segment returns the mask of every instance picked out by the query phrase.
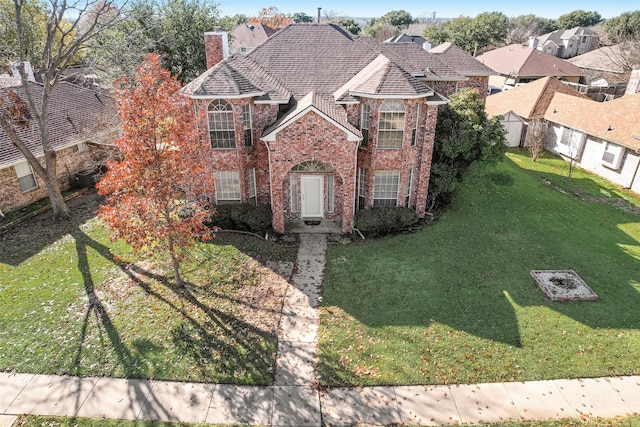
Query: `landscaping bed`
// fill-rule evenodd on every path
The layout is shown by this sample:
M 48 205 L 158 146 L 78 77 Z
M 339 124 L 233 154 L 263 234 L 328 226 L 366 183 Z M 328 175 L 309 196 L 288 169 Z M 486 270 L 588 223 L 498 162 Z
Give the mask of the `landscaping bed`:
M 31 219 L 0 236 L 0 305 L 0 370 L 44 374 L 84 375 L 264 385 L 271 384 L 277 344 L 276 331 L 286 279 L 271 270 L 286 271 L 295 258 L 297 248 L 279 246 L 252 236 L 221 234 L 210 243 L 199 243 L 181 266 L 186 285 L 183 290 L 174 286 L 170 267 L 162 260 L 139 262 L 123 242 L 110 242 L 106 229 L 94 215 L 102 199 L 90 193 L 71 203 L 72 220 L 55 223 L 47 213 Z
M 320 327 L 320 372 L 322 385 L 433 384 L 470 383 L 640 374 L 640 317 L 636 316 L 640 300 L 640 219 L 636 215 L 604 202 L 583 199 L 582 194 L 599 194 L 633 203 L 638 197 L 612 185 L 602 185 L 600 180 L 582 171 L 574 171 L 572 180 L 567 179 L 568 164 L 546 155 L 533 164 L 526 153 L 511 151 L 493 173 L 467 186 L 437 222 L 415 233 L 379 240 L 329 248 Z M 597 301 L 549 301 L 530 274 L 531 270 L 574 270 L 598 296 Z M 512 178 L 497 180 L 495 173 Z

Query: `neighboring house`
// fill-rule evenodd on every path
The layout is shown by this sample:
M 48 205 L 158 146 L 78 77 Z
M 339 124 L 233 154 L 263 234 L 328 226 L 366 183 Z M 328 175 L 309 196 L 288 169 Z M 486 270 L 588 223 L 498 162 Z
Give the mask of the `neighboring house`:
M 606 46 L 567 60 L 582 69 L 584 73 L 579 85 L 575 85 L 576 89 L 599 101 L 608 100 L 623 95 L 632 70 L 640 68 L 640 50 L 637 43 L 625 42 L 610 46 Z
M 553 97 L 557 92 L 584 99 L 588 98 L 557 79 L 552 77 L 545 77 L 510 90 L 487 97 L 485 107 L 488 117 L 502 116 L 502 123 L 506 132 L 507 145 L 511 147 L 523 146 L 530 121 L 543 118 Z
M 406 206 L 415 210 L 420 217 L 425 215 L 433 146 L 438 109 L 466 78 L 414 43 L 381 43 L 372 38 L 355 36 L 334 24 L 292 24 L 282 29 L 247 55 L 233 55 L 225 59 L 224 34 L 216 32 L 205 34 L 209 70 L 183 88 L 184 94 L 192 98 L 208 115 L 208 137 L 216 170 L 215 200 L 217 204 L 246 202 L 272 205 L 274 230 L 285 232 L 289 220 L 327 220 L 337 222 L 345 233 L 351 231 L 355 210 L 378 206 Z
M 561 58 L 568 58 L 583 54 L 597 48 L 599 43 L 599 37 L 597 33 L 585 27 L 576 27 L 571 29 L 565 30 L 560 29 L 540 36 L 531 37 L 529 40 L 529 47 L 534 48 L 542 52 Z
M 426 50 L 430 50 L 433 45 L 421 36 L 413 35 L 408 35 L 402 32 L 402 34 L 394 36 L 386 40 L 385 39 L 385 43 L 405 43 L 410 42 L 415 43 L 422 48 Z
M 270 37 L 277 31 L 269 27 L 258 22 L 247 22 L 239 25 L 229 33 L 230 39 L 229 43 L 230 53 L 241 53 L 245 54 L 251 51 Z
M 50 106 L 50 117 L 48 128 L 53 149 L 57 152 L 57 173 L 63 189 L 69 188 L 73 184 L 74 174 L 94 165 L 92 144 L 111 144 L 117 135 L 117 113 L 113 98 L 91 90 L 65 82 L 61 82 L 53 89 Z M 20 208 L 47 196 L 46 188 L 41 180 L 34 172 L 24 157 L 11 143 L 6 133 L 0 127 L 0 211 L 7 212 Z M 25 128 L 18 128 L 18 134 L 26 142 L 28 147 L 34 155 L 44 161 L 37 125 L 33 117 Z M 42 96 L 42 84 L 31 82 L 31 89 L 35 102 L 39 103 Z M 7 92 L 11 90 L 16 91 L 24 100 L 25 94 L 22 86 L 0 88 L 0 96 L 5 97 Z
M 509 89 L 521 84 L 530 82 L 546 76 L 556 77 L 561 80 L 578 83 L 584 73 L 580 68 L 567 61 L 545 53 L 530 47 L 517 44 L 513 44 L 492 50 L 479 55 L 475 58 L 499 74 L 489 78 L 489 84 L 498 88 Z
M 640 194 L 640 175 L 639 171 L 640 161 L 640 93 L 630 93 L 611 101 L 602 103 L 558 93 L 554 96 L 544 116 L 549 123 L 548 139 L 545 148 L 567 159 L 572 158 L 578 166 L 595 173 L 625 188 L 629 188 Z
M 443 62 L 467 78 L 467 81 L 459 83 L 458 87 L 474 87 L 482 94 L 488 94 L 490 76 L 494 76 L 498 74 L 468 53 L 456 45 L 449 42 L 445 42 L 428 50 L 428 52 L 434 55 Z

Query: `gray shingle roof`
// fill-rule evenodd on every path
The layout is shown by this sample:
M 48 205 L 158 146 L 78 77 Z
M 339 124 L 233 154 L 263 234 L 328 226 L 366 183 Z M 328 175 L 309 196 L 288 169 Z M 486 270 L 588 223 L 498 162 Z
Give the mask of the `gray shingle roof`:
M 202 97 L 209 97 L 213 95 L 221 97 L 233 97 L 260 96 L 266 99 L 271 99 L 287 101 L 290 96 L 289 91 L 271 75 L 265 71 L 262 67 L 244 55 L 235 54 L 211 68 L 191 82 L 182 89 L 183 93 L 195 98 Z
M 359 90 L 372 95 L 390 95 L 412 97 L 431 94 L 427 81 L 461 81 L 467 79 L 413 43 L 381 43 L 370 37 L 357 37 L 334 24 L 292 24 L 280 30 L 246 56 L 232 56 L 203 74 L 183 89 L 185 94 L 195 97 L 229 97 L 254 96 L 262 92 L 271 93 L 271 99 L 283 99 L 286 103 L 286 94 L 298 100 L 310 92 L 325 96 L 333 94 L 349 82 L 381 54 L 387 58 L 386 70 L 377 70 L 376 80 L 367 83 L 359 82 Z M 347 90 L 335 96 L 342 101 L 353 102 Z M 418 80 L 414 77 L 418 75 L 426 75 Z
M 488 76 L 494 75 L 498 74 L 468 53 L 454 44 L 449 42 L 445 42 L 429 50 L 429 52 L 445 63 L 450 67 L 465 76 Z
M 80 142 L 91 141 L 103 134 L 110 133 L 117 129 L 117 110 L 114 99 L 107 95 L 66 82 L 61 82 L 52 90 L 50 106 L 50 118 L 48 124 L 51 143 L 54 149 L 58 150 Z M 0 128 L 0 167 L 8 166 L 24 160 L 23 156 L 11 143 L 6 133 Z M 18 128 L 18 135 L 28 144 L 26 145 L 37 158 L 43 154 L 40 142 L 38 128 L 34 119 L 30 119 L 28 128 Z M 30 87 L 34 98 L 37 104 L 42 99 L 43 89 L 42 85 L 37 83 L 31 83 Z M 0 96 L 5 96 L 6 91 L 15 90 L 21 98 L 26 99 L 23 87 L 17 87 L 0 89 Z
M 342 106 L 336 105 L 331 97 L 327 97 L 313 92 L 309 92 L 297 102 L 295 107 L 276 121 L 276 122 L 264 130 L 262 136 L 268 138 L 272 134 L 276 133 L 285 128 L 310 111 L 314 111 L 325 116 L 338 127 L 351 134 L 355 138 L 359 139 L 362 138 L 362 133 L 348 121 L 346 112 Z

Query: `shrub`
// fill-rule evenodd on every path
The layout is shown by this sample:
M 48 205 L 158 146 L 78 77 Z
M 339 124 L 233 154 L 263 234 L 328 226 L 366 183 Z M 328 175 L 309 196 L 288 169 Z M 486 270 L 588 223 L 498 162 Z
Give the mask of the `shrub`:
M 411 209 L 403 207 L 375 207 L 361 210 L 356 213 L 354 220 L 356 228 L 366 235 L 371 236 L 380 236 L 395 232 L 409 227 L 419 221 L 416 212 Z
M 245 203 L 240 204 L 232 204 L 218 205 L 209 225 L 218 227 L 222 229 L 246 231 L 263 234 L 270 230 L 272 225 L 272 214 L 270 206 L 266 205 L 260 205 L 256 206 Z

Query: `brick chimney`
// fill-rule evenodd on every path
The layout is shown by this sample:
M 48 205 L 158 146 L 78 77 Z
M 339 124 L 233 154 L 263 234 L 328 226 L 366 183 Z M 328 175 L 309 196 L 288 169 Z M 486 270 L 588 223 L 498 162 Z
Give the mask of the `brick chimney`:
M 206 61 L 207 69 L 213 67 L 224 59 L 228 57 L 229 50 L 228 45 L 228 33 L 217 30 L 213 32 L 208 32 L 204 33 Z
M 625 95 L 631 94 L 635 94 L 640 93 L 640 70 L 632 70 L 627 86 L 625 93 Z

